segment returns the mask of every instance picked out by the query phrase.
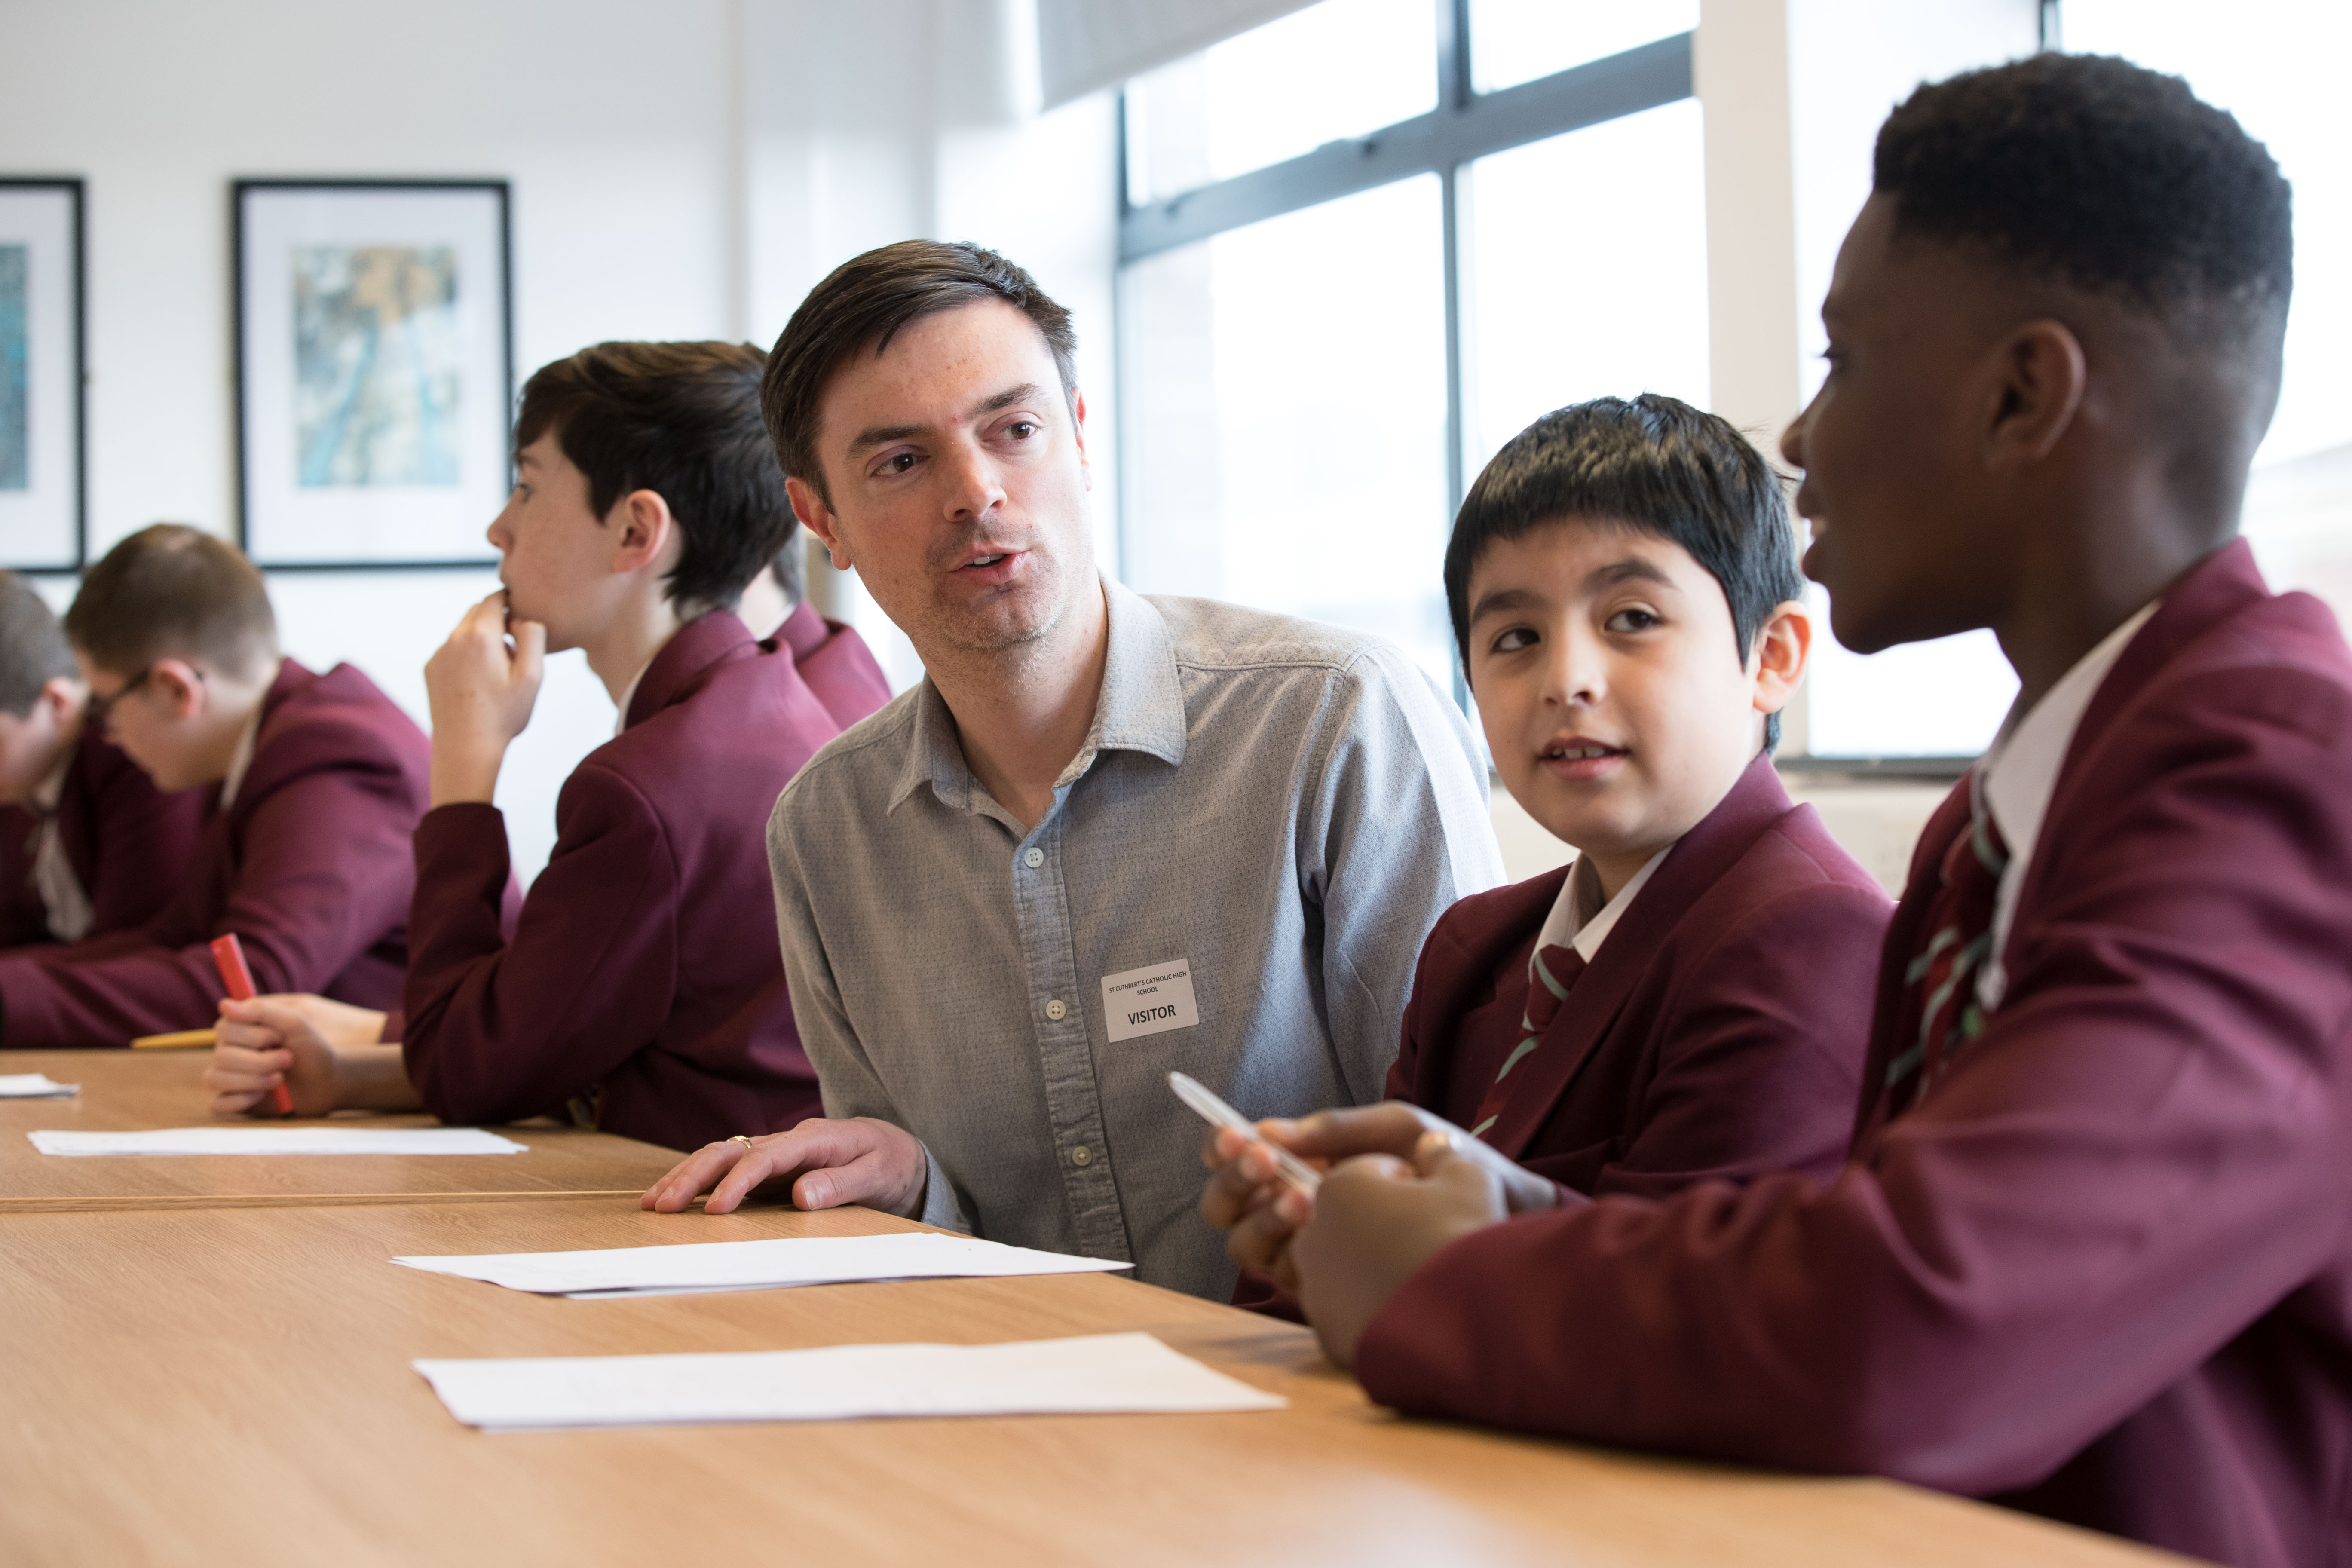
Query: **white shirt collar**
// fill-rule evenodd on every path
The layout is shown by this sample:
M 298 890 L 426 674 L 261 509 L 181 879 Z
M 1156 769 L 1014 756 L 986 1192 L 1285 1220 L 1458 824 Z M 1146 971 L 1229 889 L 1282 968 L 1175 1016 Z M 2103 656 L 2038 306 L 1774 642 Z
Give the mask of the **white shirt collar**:
M 253 760 L 257 743 L 257 732 L 262 721 L 263 705 L 257 703 L 243 728 L 222 784 L 219 809 L 226 811 L 233 803 Z
M 1987 1013 L 1999 1005 L 2007 980 L 2001 964 L 2021 887 L 2038 844 L 2041 829 L 2074 734 L 2091 701 L 2127 645 L 2159 606 L 2158 599 L 2143 606 L 2084 655 L 2027 712 L 2012 715 L 1977 768 L 1984 800 L 2010 856 L 1998 887 L 1989 955 L 1979 974 L 1978 998 Z
M 1672 846 L 1658 851 L 1604 905 L 1601 899 L 1598 875 L 1587 857 L 1581 856 L 1565 880 L 1538 935 L 1535 951 L 1556 945 L 1569 945 L 1589 964 Z
M 29 802 L 36 815 L 46 816 L 56 812 L 61 799 L 63 784 L 79 749 L 79 736 L 76 741 L 64 748 L 52 769 L 32 792 Z

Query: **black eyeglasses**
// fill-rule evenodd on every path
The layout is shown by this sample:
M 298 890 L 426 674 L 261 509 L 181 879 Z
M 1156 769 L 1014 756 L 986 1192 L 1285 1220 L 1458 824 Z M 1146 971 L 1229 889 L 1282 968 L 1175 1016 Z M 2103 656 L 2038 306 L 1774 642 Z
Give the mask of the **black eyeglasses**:
M 151 680 L 157 667 L 151 664 L 110 695 L 101 698 L 93 695 L 85 711 L 85 723 L 102 723 L 114 706 L 124 698 Z M 196 668 L 194 672 L 200 682 L 205 679 L 205 671 Z

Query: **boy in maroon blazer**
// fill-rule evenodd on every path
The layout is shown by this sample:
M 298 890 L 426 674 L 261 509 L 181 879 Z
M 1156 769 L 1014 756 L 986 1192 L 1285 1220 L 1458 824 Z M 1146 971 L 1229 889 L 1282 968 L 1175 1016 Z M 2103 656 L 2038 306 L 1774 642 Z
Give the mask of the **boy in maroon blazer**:
M 1383 1107 L 1283 1128 L 1292 1148 L 1322 1160 L 1358 1152 L 1365 1136 L 1409 1144 L 1424 1126 L 1453 1126 L 1575 1193 L 1664 1195 L 1703 1178 L 1741 1181 L 1770 1170 L 1833 1171 L 1850 1136 L 1878 959 L 1892 901 L 1833 841 L 1811 807 L 1790 805 L 1769 758 L 1811 639 L 1792 531 L 1778 476 L 1728 423 L 1665 396 L 1583 403 L 1546 416 L 1504 447 L 1474 484 L 1456 519 L 1444 568 L 1452 618 L 1498 774 L 1530 816 L 1581 853 L 1573 866 L 1461 900 L 1442 917 L 1423 949 Z M 1246 1268 L 1276 1264 L 1294 1217 L 1268 1208 L 1271 1161 L 1262 1147 L 1231 1138 L 1203 1206 Z
M 1330 1352 L 1399 1408 L 1752 1463 L 1892 1474 L 2233 1564 L 2321 1564 L 2352 1558 L 2352 657 L 2323 605 L 2267 591 L 2236 531 L 2250 462 L 2276 404 L 2293 260 L 2288 189 L 2265 151 L 2181 83 L 2109 59 L 2046 56 L 1919 89 L 1880 133 L 1874 194 L 1843 246 L 1825 307 L 1831 374 L 1785 439 L 1840 639 L 1861 649 L 1992 626 L 2022 685 L 2011 723 L 1926 829 L 1885 949 L 1864 1095 L 1848 1163 L 1830 1181 L 1792 1173 L 1653 1199 L 1566 1200 L 1524 1174 L 1474 1164 L 1434 1133 L 1410 1165 L 1375 1157 L 1333 1170 L 1290 1250 L 1305 1305 Z
M 0 572 L 0 949 L 79 942 L 142 926 L 178 892 L 193 854 L 205 807 L 201 791 L 159 792 L 136 764 L 104 739 L 101 724 L 86 723 L 89 695 L 58 620 L 29 582 Z
M 64 623 L 91 691 L 85 726 L 101 716 L 107 735 L 163 791 L 201 790 L 205 812 L 192 866 L 172 901 L 147 925 L 67 946 L 0 954 L 0 1045 L 15 1047 L 124 1046 L 136 1036 L 196 1026 L 212 1016 L 224 992 L 206 943 L 225 932 L 240 936 L 256 981 L 265 992 L 315 992 L 339 1002 L 379 1008 L 395 998 L 405 960 L 404 930 L 412 879 L 403 851 L 425 805 L 427 743 L 414 723 L 360 672 L 346 664 L 320 676 L 278 655 L 273 615 L 261 576 L 231 547 L 194 528 L 160 523 L 124 539 L 89 573 Z
M 889 693 L 856 634 L 810 616 L 798 633 L 756 642 L 731 607 L 797 527 L 762 425 L 757 393 L 766 356 L 749 345 L 608 342 L 542 368 L 525 385 L 516 433 L 520 484 L 490 531 L 507 587 L 472 610 L 425 670 L 434 712 L 433 806 L 415 834 L 416 886 L 404 1014 L 384 1032 L 400 1044 L 332 1047 L 279 1004 L 229 1008 L 210 1082 L 225 1114 L 256 1104 L 282 1077 L 299 1110 L 418 1103 L 449 1121 L 505 1121 L 553 1111 L 676 1149 L 789 1127 L 820 1112 L 816 1085 L 794 1028 L 774 925 L 762 837 L 776 795 L 814 752 Z M 617 736 L 583 760 L 558 799 L 558 841 L 509 942 L 499 931 L 498 890 L 508 877 L 507 835 L 491 796 L 506 747 L 529 721 L 548 650 L 580 647 L 621 710 Z M 803 661 L 835 674 L 838 716 L 801 675 Z

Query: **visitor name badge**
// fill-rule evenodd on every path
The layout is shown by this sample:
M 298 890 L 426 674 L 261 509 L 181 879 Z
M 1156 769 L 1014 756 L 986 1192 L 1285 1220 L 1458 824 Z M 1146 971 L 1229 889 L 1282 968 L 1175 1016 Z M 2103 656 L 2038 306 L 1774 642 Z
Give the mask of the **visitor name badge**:
M 1101 982 L 1109 1041 L 1113 1042 L 1198 1025 L 1199 1016 L 1188 960 L 1179 958 L 1103 977 Z

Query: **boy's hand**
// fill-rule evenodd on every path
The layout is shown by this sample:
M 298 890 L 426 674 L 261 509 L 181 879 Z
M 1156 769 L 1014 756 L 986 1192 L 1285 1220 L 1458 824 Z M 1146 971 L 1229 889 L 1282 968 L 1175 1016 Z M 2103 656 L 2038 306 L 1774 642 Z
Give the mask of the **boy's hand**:
M 268 1101 L 270 1089 L 281 1082 L 287 1087 L 296 1116 L 320 1116 L 335 1107 L 334 1047 L 298 1005 L 308 998 L 271 994 L 250 1001 L 222 1000 L 214 1058 L 204 1077 L 205 1086 L 215 1093 L 210 1113 L 220 1118 L 244 1114 Z M 374 1015 L 379 1030 L 383 1016 Z
M 1422 1265 L 1455 1239 L 1510 1216 L 1503 1184 L 1488 1163 L 1465 1148 L 1463 1135 L 1430 1131 L 1419 1142 L 1411 1165 L 1386 1153 L 1360 1157 L 1338 1166 L 1323 1180 L 1313 1214 L 1289 1247 L 1300 1302 L 1331 1361 L 1342 1367 L 1352 1367 L 1361 1334 L 1369 1322 Z
M 1377 1153 L 1408 1161 L 1425 1136 L 1433 1132 L 1458 1137 L 1463 1155 L 1485 1167 L 1500 1185 L 1513 1214 L 1550 1208 L 1558 1202 L 1558 1188 L 1432 1113 L 1405 1103 L 1391 1101 L 1371 1106 L 1321 1111 L 1297 1121 L 1271 1118 L 1257 1124 L 1261 1138 L 1287 1149 L 1320 1171 L 1347 1159 Z M 1314 1212 L 1315 1200 L 1280 1182 L 1267 1150 L 1230 1129 L 1216 1129 L 1203 1148 L 1203 1163 L 1213 1170 L 1201 1201 L 1201 1213 L 1211 1225 L 1229 1232 L 1228 1254 L 1237 1265 L 1266 1275 L 1286 1290 L 1297 1290 L 1297 1276 L 1286 1253 L 1292 1237 Z
M 686 1209 L 697 1194 L 710 1188 L 706 1214 L 727 1214 L 771 1180 L 789 1181 L 793 1206 L 808 1211 L 857 1203 L 906 1218 L 921 1213 L 929 1175 L 929 1159 L 922 1144 L 904 1129 L 877 1119 L 832 1120 L 814 1117 L 784 1132 L 711 1142 L 677 1164 L 641 1196 L 641 1208 L 673 1213 Z
M 435 806 L 461 802 L 490 803 L 506 747 L 528 724 L 544 673 L 546 629 L 542 623 L 508 619 L 506 594 L 501 590 L 474 606 L 425 667 L 432 725 L 431 804 Z

